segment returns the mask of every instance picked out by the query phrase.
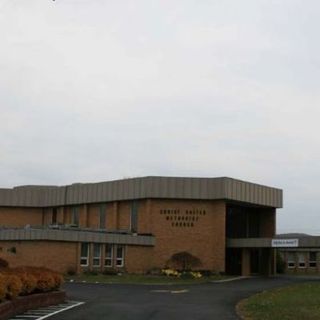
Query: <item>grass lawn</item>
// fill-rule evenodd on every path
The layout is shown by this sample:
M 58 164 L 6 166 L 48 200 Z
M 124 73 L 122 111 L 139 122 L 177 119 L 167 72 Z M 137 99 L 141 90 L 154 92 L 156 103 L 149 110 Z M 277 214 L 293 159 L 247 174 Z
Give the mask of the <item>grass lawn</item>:
M 310 282 L 271 290 L 260 293 L 240 302 L 237 308 L 239 312 L 243 317 L 244 319 L 257 320 L 255 319 L 264 320 L 307 320 L 320 319 L 320 283 Z
M 84 282 L 93 283 L 107 283 L 112 284 L 112 283 L 135 284 L 190 284 L 205 283 L 211 281 L 221 280 L 231 278 L 227 276 L 215 275 L 208 277 L 204 277 L 197 279 L 180 279 L 180 278 L 164 276 L 146 275 L 125 274 L 119 275 L 106 275 L 100 274 L 96 275 L 88 274 L 80 274 L 82 275 L 70 276 L 66 276 L 66 281 Z

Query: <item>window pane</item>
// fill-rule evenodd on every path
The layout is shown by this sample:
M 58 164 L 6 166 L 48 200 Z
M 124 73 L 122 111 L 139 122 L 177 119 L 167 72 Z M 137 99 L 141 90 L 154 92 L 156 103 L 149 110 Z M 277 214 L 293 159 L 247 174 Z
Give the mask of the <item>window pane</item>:
M 135 201 L 133 201 L 131 205 L 131 212 L 130 217 L 131 231 L 133 232 L 137 232 L 138 222 L 138 203 Z
M 101 245 L 99 244 L 94 244 L 93 249 L 93 256 L 97 258 L 99 258 L 101 254 Z
M 305 253 L 299 253 L 298 256 L 298 262 L 299 268 L 305 268 Z
M 309 261 L 316 261 L 317 259 L 317 252 L 309 252 Z
M 89 249 L 89 244 L 87 243 L 82 243 L 81 246 L 81 257 L 88 257 Z
M 71 223 L 75 225 L 79 225 L 79 207 L 72 207 L 72 219 Z
M 112 265 L 112 260 L 110 259 L 106 259 L 105 264 L 105 266 L 111 267 Z
M 295 268 L 295 253 L 293 252 L 288 252 L 287 256 L 287 260 L 288 268 Z
M 317 266 L 317 252 L 309 252 L 309 267 L 314 268 L 318 267 Z
M 100 266 L 100 259 L 93 259 L 93 266 Z
M 116 255 L 116 266 L 121 267 L 125 266 L 124 265 L 124 246 L 117 246 Z
M 117 249 L 117 258 L 118 258 L 122 259 L 123 257 L 123 247 L 122 246 L 118 246 Z
M 89 243 L 81 243 L 81 250 L 80 265 L 83 266 L 88 266 L 89 248 Z
M 110 244 L 106 244 L 105 249 L 105 254 L 106 258 L 112 258 L 112 250 L 113 252 L 112 248 L 112 245 Z
M 52 215 L 52 224 L 56 224 L 57 222 L 57 209 L 55 208 L 53 208 Z
M 100 219 L 99 224 L 101 229 L 105 229 L 106 227 L 106 205 L 104 204 L 100 206 Z
M 299 253 L 298 255 L 298 259 L 299 263 L 304 263 L 305 261 L 305 254 L 303 253 Z

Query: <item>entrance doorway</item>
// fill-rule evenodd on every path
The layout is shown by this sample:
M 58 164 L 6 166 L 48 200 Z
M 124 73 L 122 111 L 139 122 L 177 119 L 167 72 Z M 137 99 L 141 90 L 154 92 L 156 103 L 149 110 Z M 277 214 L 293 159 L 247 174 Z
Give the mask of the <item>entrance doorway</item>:
M 253 275 L 259 274 L 261 272 L 260 263 L 261 259 L 260 258 L 260 249 L 250 249 L 250 274 Z

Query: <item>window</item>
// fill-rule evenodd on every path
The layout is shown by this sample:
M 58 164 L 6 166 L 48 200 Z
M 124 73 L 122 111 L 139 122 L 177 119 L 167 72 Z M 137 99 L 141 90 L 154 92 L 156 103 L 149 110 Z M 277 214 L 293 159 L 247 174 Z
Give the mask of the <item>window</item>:
M 305 258 L 305 253 L 301 252 L 303 253 L 298 253 L 298 267 L 300 268 L 304 268 L 306 267 Z
M 78 226 L 79 224 L 79 207 L 72 207 L 72 213 L 71 220 L 71 224 L 76 225 Z
M 58 209 L 54 208 L 52 210 L 52 224 L 57 224 L 57 210 Z
M 99 215 L 100 213 L 99 220 L 99 226 L 101 229 L 105 229 L 106 227 L 106 206 L 107 205 L 104 204 L 100 205 L 100 210 Z
M 309 252 L 309 267 L 312 268 L 316 268 L 317 266 L 317 252 L 313 251 L 314 252 Z
M 293 252 L 288 252 L 287 257 L 287 267 L 290 268 L 295 268 L 296 266 L 295 257 L 295 253 Z
M 81 250 L 80 265 L 83 266 L 88 266 L 89 264 L 89 243 L 81 243 Z
M 95 267 L 99 267 L 101 264 L 101 244 L 94 244 L 93 247 L 93 266 Z
M 108 267 L 112 267 L 113 265 L 113 245 L 111 244 L 106 244 L 105 247 L 105 266 Z
M 124 265 L 124 246 L 117 246 L 116 253 L 116 266 L 119 267 L 123 267 Z
M 138 222 L 138 203 L 135 201 L 133 201 L 131 205 L 130 222 L 130 228 L 132 232 L 137 232 Z

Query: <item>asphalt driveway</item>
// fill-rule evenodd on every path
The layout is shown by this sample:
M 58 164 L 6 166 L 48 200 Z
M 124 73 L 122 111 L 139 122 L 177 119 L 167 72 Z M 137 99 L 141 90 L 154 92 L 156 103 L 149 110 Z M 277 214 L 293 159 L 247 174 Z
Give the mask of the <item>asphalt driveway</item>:
M 306 279 L 300 279 L 289 277 L 278 277 L 276 278 L 252 278 L 239 280 L 230 282 L 193 285 L 130 285 L 116 284 L 112 285 L 104 284 L 96 284 L 68 283 L 65 286 L 69 299 L 80 301 L 85 301 L 86 303 L 74 309 L 62 313 L 49 319 L 56 320 L 149 320 L 187 320 L 238 319 L 235 310 L 235 306 L 238 301 L 251 295 L 258 292 L 275 287 L 287 285 L 299 281 L 306 281 Z

